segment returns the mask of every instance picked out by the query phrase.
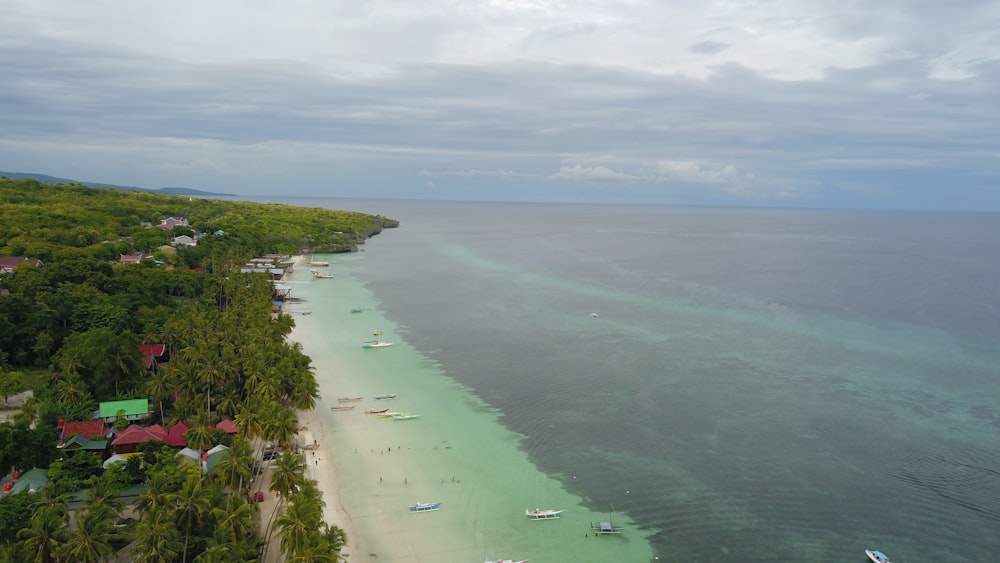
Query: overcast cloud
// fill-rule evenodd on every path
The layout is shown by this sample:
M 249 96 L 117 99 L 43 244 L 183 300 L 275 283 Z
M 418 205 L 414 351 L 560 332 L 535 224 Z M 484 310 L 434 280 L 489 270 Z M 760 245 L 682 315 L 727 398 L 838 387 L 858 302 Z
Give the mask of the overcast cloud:
M 180 186 L 252 196 L 283 195 L 347 197 L 886 208 L 1000 211 L 1000 0 L 886 0 L 606 1 L 491 0 L 231 1 L 7 0 L 0 16 L 0 170 L 42 173 L 81 180 L 148 187 Z

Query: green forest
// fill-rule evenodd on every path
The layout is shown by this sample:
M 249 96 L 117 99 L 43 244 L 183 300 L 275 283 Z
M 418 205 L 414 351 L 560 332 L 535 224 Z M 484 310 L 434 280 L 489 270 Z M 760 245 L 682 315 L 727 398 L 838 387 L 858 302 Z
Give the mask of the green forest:
M 290 450 L 275 454 L 265 484 L 261 478 L 261 453 L 266 444 L 289 444 L 298 430 L 296 411 L 312 409 L 319 394 L 310 359 L 288 337 L 295 323 L 289 315 L 272 312 L 275 287 L 266 273 L 241 273 L 240 267 L 257 256 L 355 251 L 366 239 L 398 223 L 389 218 L 345 211 L 174 196 L 0 178 L 0 257 L 24 257 L 24 262 L 0 272 L 0 394 L 4 399 L 30 389 L 33 396 L 10 420 L 0 422 L 0 474 L 44 469 L 49 483 L 38 492 L 0 496 L 0 562 L 99 562 L 125 558 L 143 562 L 229 562 L 261 560 L 265 551 L 279 550 L 285 561 L 337 561 L 346 540 L 343 531 L 322 521 L 322 500 L 315 484 L 303 477 L 303 457 Z M 196 464 L 177 464 L 175 447 L 147 441 L 126 461 L 103 467 L 101 456 L 79 451 L 67 456 L 56 446 L 59 422 L 91 420 L 101 401 L 148 399 L 150 412 L 144 425 L 186 423 L 185 446 L 199 452 L 224 444 L 223 459 L 209 476 Z M 164 344 L 170 361 L 147 369 L 139 345 Z M 252 499 L 258 489 L 278 497 L 274 513 L 262 514 Z M 231 435 L 213 427 L 222 419 L 233 419 L 239 431 Z M 187 223 L 167 229 L 160 226 L 166 218 L 185 218 Z M 171 243 L 181 235 L 197 241 L 196 245 Z M 130 423 L 120 417 L 110 425 L 120 431 Z M 122 263 L 121 256 L 142 256 L 138 263 Z

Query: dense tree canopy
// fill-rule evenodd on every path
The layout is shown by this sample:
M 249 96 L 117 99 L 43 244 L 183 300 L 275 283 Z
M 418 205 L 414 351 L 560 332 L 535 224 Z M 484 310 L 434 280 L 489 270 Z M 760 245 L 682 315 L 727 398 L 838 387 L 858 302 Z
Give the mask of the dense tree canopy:
M 24 256 L 43 263 L 20 265 L 12 274 L 0 275 L 0 390 L 5 396 L 30 387 L 35 396 L 15 421 L 0 424 L 0 474 L 13 468 L 47 467 L 50 482 L 41 495 L 16 495 L 0 502 L 0 559 L 50 561 L 103 561 L 127 546 L 138 561 L 256 561 L 264 547 L 256 505 L 247 502 L 256 449 L 262 442 L 288 444 L 298 428 L 296 409 L 312 409 L 319 394 L 310 359 L 286 339 L 294 325 L 290 316 L 271 313 L 274 286 L 266 274 L 240 273 L 239 266 L 255 255 L 300 252 L 306 249 L 345 251 L 394 222 L 383 217 L 340 211 L 180 197 L 0 178 L 0 256 Z M 140 455 L 105 470 L 99 459 L 80 452 L 65 458 L 54 446 L 56 419 L 88 420 L 101 400 L 147 397 L 154 411 L 147 422 L 192 424 L 185 437 L 188 446 L 201 451 L 220 443 L 231 447 L 212 479 L 204 479 L 197 465 L 178 466 L 173 447 L 145 445 Z M 302 465 L 289 455 L 283 457 L 271 485 L 281 496 L 284 512 L 271 518 L 287 558 L 336 561 L 344 532 L 320 522 L 322 502 L 311 483 L 301 478 Z M 135 505 L 141 520 L 133 526 L 116 526 L 123 514 L 116 492 L 138 483 L 146 486 Z M 138 345 L 163 342 L 171 361 L 157 369 L 146 369 Z M 169 253 L 160 248 L 179 234 L 198 237 L 198 244 Z M 234 439 L 210 426 L 222 417 L 234 418 L 241 431 Z M 185 216 L 191 224 L 172 232 L 156 227 L 163 218 Z M 69 510 L 65 494 L 86 489 L 83 507 Z M 121 265 L 120 256 L 142 253 L 158 259 Z

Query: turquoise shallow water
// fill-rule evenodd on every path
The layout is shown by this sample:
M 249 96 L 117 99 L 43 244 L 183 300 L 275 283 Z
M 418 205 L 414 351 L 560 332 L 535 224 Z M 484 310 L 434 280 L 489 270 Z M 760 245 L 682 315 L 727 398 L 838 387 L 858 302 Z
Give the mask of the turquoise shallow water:
M 613 518 L 631 529 L 620 537 L 595 538 L 590 532 L 591 521 L 609 518 L 607 514 L 590 510 L 559 481 L 539 472 L 519 446 L 522 438 L 497 423 L 498 413 L 443 373 L 434 362 L 406 343 L 400 331 L 380 313 L 378 301 L 342 266 L 358 257 L 325 256 L 338 278 L 308 281 L 309 273 L 302 268 L 292 276 L 294 302 L 287 308 L 297 322 L 296 337 L 313 360 L 323 396 L 317 410 L 325 428 L 319 438 L 334 448 L 341 498 L 360 536 L 362 545 L 347 547 L 352 560 L 405 561 L 482 561 L 488 558 L 527 558 L 531 561 L 650 561 L 653 555 L 643 533 L 621 513 Z M 528 522 L 523 510 L 536 507 L 566 509 L 563 519 L 543 522 Z M 362 412 L 373 407 L 421 415 L 417 420 L 395 422 Z M 440 511 L 411 515 L 406 507 L 417 502 L 442 501 Z M 389 348 L 365 349 L 360 344 L 381 329 L 381 339 L 394 343 Z M 351 411 L 332 411 L 339 397 L 366 397 Z M 396 399 L 374 400 L 374 395 L 397 394 Z M 351 313 L 351 308 L 365 308 L 363 313 Z
M 995 291 L 1000 274 L 1000 221 L 993 215 L 928 214 L 349 201 L 288 201 L 382 214 L 402 220 L 402 227 L 371 239 L 365 252 L 335 259 L 337 271 L 360 283 L 399 338 L 456 392 L 481 403 L 477 411 L 508 429 L 516 439 L 500 439 L 596 514 L 611 502 L 650 532 L 655 555 L 666 561 L 765 561 L 794 555 L 804 561 L 863 561 L 865 547 L 881 548 L 896 561 L 990 561 L 1000 552 L 1000 453 L 998 400 L 1000 307 Z

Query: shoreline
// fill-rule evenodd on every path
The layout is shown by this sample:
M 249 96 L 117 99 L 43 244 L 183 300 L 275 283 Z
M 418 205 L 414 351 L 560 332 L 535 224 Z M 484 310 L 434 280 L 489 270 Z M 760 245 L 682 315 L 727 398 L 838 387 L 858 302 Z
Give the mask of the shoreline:
M 365 258 L 353 255 L 341 258 L 336 280 L 306 280 L 308 271 L 294 273 L 291 280 L 296 298 L 287 312 L 295 316 L 296 324 L 289 338 L 298 343 L 311 359 L 320 393 L 315 408 L 300 419 L 300 440 L 318 447 L 306 453 L 307 466 L 323 495 L 325 521 L 344 530 L 348 540 L 343 560 L 413 561 L 477 561 L 504 559 L 549 561 L 570 560 L 644 562 L 653 559 L 646 533 L 622 515 L 630 530 L 627 535 L 603 541 L 591 537 L 591 523 L 608 517 L 585 507 L 583 499 L 568 493 L 560 481 L 539 471 L 520 447 L 522 439 L 498 422 L 499 413 L 452 379 L 424 355 L 407 344 L 399 329 L 380 313 L 377 301 L 362 284 L 350 279 L 351 261 Z M 561 520 L 539 523 L 525 519 L 526 507 L 567 510 Z M 383 408 L 420 415 L 416 420 L 398 421 L 363 413 L 368 408 Z M 375 330 L 383 331 L 382 339 L 395 343 L 390 348 L 364 349 L 361 345 Z M 442 502 L 441 510 L 415 514 L 406 508 L 417 502 Z M 337 397 L 364 397 L 353 410 L 336 411 Z M 374 400 L 379 394 L 399 394 L 392 400 Z

